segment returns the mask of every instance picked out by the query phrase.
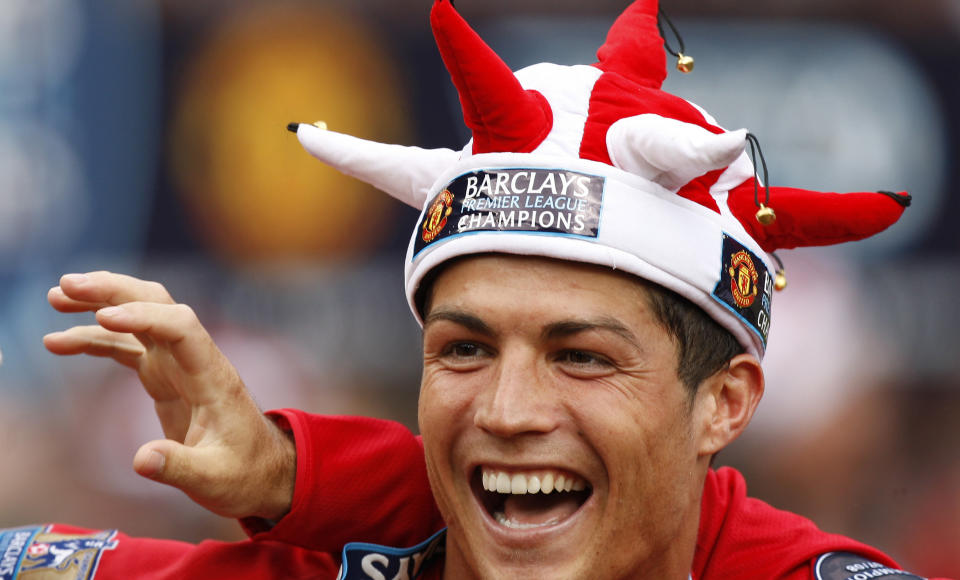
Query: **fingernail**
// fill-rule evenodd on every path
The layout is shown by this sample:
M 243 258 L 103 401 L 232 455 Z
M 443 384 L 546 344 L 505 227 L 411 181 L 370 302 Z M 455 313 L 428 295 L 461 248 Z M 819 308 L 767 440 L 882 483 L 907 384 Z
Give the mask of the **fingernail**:
M 89 281 L 89 278 L 84 274 L 70 273 L 62 276 L 61 281 L 64 282 L 69 282 L 78 285 L 83 284 Z
M 142 473 L 148 477 L 156 477 L 161 473 L 165 464 L 165 456 L 156 451 L 151 451 L 143 467 Z
M 122 308 L 115 306 L 100 308 L 97 312 L 98 315 L 106 317 L 114 317 L 119 316 L 122 312 Z

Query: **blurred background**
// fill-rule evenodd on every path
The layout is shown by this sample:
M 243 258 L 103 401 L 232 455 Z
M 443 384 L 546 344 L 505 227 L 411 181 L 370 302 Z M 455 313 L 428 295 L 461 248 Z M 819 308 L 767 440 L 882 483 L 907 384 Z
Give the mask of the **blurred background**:
M 241 538 L 237 523 L 209 515 L 178 492 L 138 478 L 129 466 L 138 445 L 161 435 L 149 402 L 131 371 L 104 360 L 56 357 L 43 350 L 41 336 L 91 318 L 54 313 L 45 294 L 64 272 L 109 269 L 163 282 L 178 300 L 192 304 L 265 408 L 293 406 L 317 412 L 362 414 L 397 419 L 415 429 L 420 337 L 402 295 L 403 255 L 415 212 L 313 161 L 285 129 L 287 122 L 325 120 L 330 128 L 367 138 L 428 147 L 460 147 L 467 137 L 458 104 L 428 29 L 429 0 L 280 1 L 226 0 L 3 0 L 0 4 L 0 444 L 0 527 L 48 520 L 184 540 Z M 836 191 L 888 189 L 913 193 L 914 204 L 894 228 L 875 239 L 838 248 L 782 252 L 790 286 L 776 297 L 769 350 L 767 394 L 748 433 L 719 459 L 744 471 L 753 495 L 812 518 L 824 529 L 854 536 L 887 551 L 916 574 L 960 576 L 960 198 L 953 185 L 960 180 L 960 0 L 662 0 L 697 67 L 688 76 L 672 70 L 665 89 L 705 106 L 728 129 L 746 127 L 760 137 L 773 184 Z M 588 64 L 626 0 L 462 0 L 457 7 L 514 69 L 540 61 Z

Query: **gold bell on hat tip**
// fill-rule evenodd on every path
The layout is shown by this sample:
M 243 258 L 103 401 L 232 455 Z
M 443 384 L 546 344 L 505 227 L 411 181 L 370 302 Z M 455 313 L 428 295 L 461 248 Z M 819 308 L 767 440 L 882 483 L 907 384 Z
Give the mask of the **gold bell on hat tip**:
M 683 73 L 688 73 L 692 71 L 694 67 L 694 58 L 679 52 L 678 56 L 677 65 L 676 65 L 678 70 Z
M 755 214 L 757 221 L 761 224 L 765 226 L 772 224 L 776 219 L 776 215 L 773 209 L 762 204 L 761 204 L 759 209 Z
M 318 120 L 311 124 L 314 126 L 322 130 L 327 130 L 327 123 L 321 120 Z
M 784 290 L 787 286 L 787 281 L 784 270 L 780 270 L 775 273 L 774 288 L 776 291 L 780 291 Z

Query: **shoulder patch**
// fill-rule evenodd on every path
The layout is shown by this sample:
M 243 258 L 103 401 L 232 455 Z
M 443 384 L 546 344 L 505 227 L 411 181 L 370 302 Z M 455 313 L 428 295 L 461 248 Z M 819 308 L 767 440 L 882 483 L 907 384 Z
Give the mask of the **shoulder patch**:
M 103 551 L 115 549 L 118 541 L 114 539 L 117 530 L 111 530 L 86 534 L 63 534 L 50 532 L 54 526 L 33 526 L 0 531 L 0 580 L 39 578 L 56 578 L 66 580 L 93 580 Z
M 845 552 L 831 552 L 820 556 L 815 562 L 814 569 L 816 580 L 867 580 L 887 578 L 901 580 L 925 580 L 924 578 L 868 559 L 856 554 Z

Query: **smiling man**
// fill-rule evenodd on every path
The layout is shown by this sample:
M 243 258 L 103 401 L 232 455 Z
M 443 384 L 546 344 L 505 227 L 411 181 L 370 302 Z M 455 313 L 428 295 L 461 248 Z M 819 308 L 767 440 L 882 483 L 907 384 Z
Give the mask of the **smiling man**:
M 854 541 L 820 532 L 808 521 L 747 498 L 742 477 L 731 469 L 710 470 L 711 459 L 747 427 L 765 387 L 761 367 L 771 322 L 773 292 L 786 284 L 775 249 L 849 242 L 878 233 L 899 219 L 910 196 L 888 192 L 825 193 L 764 185 L 745 147 L 759 149 L 756 137 L 744 130 L 727 131 L 700 107 L 661 90 L 666 68 L 656 0 L 636 0 L 614 23 L 592 66 L 561 66 L 542 62 L 513 73 L 445 0 L 436 0 L 430 17 L 438 48 L 454 83 L 472 138 L 461 151 L 408 148 L 368 142 L 304 123 L 289 126 L 311 155 L 422 210 L 406 254 L 406 297 L 424 330 L 424 367 L 418 412 L 427 474 L 447 532 L 444 540 L 433 539 L 408 552 L 344 550 L 344 574 L 349 577 L 368 557 L 382 563 L 385 577 L 425 570 L 430 577 L 459 578 L 845 578 L 853 572 L 905 576 L 887 556 Z M 295 438 L 320 439 L 324 429 L 300 429 Z M 446 552 L 441 564 L 425 565 L 442 541 Z M 303 510 L 294 509 L 284 520 L 303 522 Z
M 55 353 L 109 356 L 136 369 L 156 405 L 167 439 L 144 444 L 133 461 L 139 474 L 176 486 L 210 510 L 243 520 L 255 539 L 237 545 L 144 547 L 166 566 L 158 573 L 131 574 L 140 544 L 122 534 L 97 547 L 104 577 L 262 576 L 385 579 L 647 579 L 666 580 L 914 578 L 883 553 L 853 540 L 822 532 L 811 522 L 748 497 L 742 476 L 730 468 L 711 469 L 712 458 L 747 427 L 765 388 L 761 364 L 771 323 L 773 291 L 784 284 L 775 249 L 854 241 L 880 232 L 899 218 L 910 196 L 886 192 L 827 193 L 764 186 L 745 150 L 757 140 L 745 130 L 727 131 L 698 106 L 659 90 L 666 73 L 656 0 L 635 1 L 614 23 L 594 65 L 564 66 L 542 63 L 513 73 L 458 15 L 449 0 L 435 0 L 431 20 L 437 43 L 457 90 L 473 138 L 461 151 L 420 149 L 373 143 L 302 123 L 289 126 L 312 155 L 422 210 L 406 254 L 405 289 L 413 314 L 423 326 L 423 371 L 418 412 L 422 440 L 395 424 L 359 418 L 330 418 L 284 409 L 264 419 L 236 374 L 189 308 L 175 303 L 160 285 L 104 272 L 65 276 L 48 297 L 58 311 L 95 311 L 98 324 L 47 335 L 46 346 Z M 21 536 L 1 535 L 17 553 L 11 561 L 31 551 L 21 529 Z
M 688 386 L 678 376 L 678 346 L 657 309 L 665 293 L 631 276 L 587 265 L 538 258 L 492 255 L 455 262 L 436 280 L 425 308 L 423 376 L 419 412 L 428 472 L 436 500 L 447 524 L 446 578 L 686 578 L 691 569 L 697 536 L 702 491 L 711 456 L 736 437 L 749 420 L 763 390 L 762 372 L 752 355 L 717 356 L 708 378 Z

